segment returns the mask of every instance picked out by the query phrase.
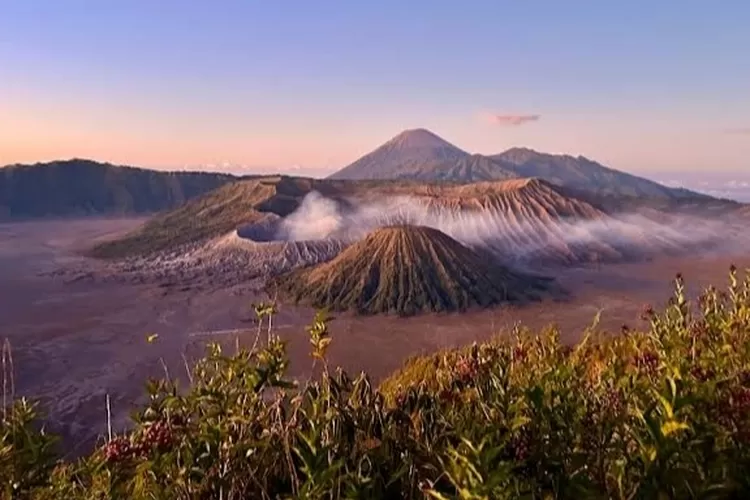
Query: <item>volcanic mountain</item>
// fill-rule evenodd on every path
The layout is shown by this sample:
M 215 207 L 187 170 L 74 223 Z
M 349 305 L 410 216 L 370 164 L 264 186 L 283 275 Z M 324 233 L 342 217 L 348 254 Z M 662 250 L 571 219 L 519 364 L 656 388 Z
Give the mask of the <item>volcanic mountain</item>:
M 458 179 L 469 178 L 480 180 L 503 179 L 517 177 L 511 172 L 505 171 L 502 167 L 490 158 L 479 155 L 471 155 L 425 129 L 414 129 L 404 131 L 350 165 L 330 176 L 329 179 L 349 179 L 353 180 L 376 179 L 406 179 L 432 181 L 439 180 L 454 181 Z
M 269 291 L 278 292 L 294 301 L 309 303 L 315 307 L 338 311 L 353 310 L 361 314 L 393 313 L 408 315 L 424 312 L 461 311 L 473 307 L 486 307 L 503 303 L 539 299 L 542 293 L 555 288 L 551 279 L 519 273 L 501 266 L 488 254 L 468 248 L 437 229 L 418 226 L 391 226 L 378 229 L 345 250 L 330 262 L 284 274 L 269 283 Z
M 331 175 L 329 179 L 409 179 L 427 182 L 438 182 L 471 183 L 481 181 L 534 177 L 586 194 L 605 196 L 650 198 L 655 199 L 712 199 L 682 188 L 671 188 L 649 180 L 606 167 L 582 156 L 556 155 L 540 153 L 527 148 L 514 148 L 499 154 L 490 156 L 467 153 L 424 128 L 405 131 L 343 169 Z
M 212 238 L 228 234 L 246 225 L 260 221 L 266 213 L 273 213 L 284 217 L 295 210 L 303 196 L 311 190 L 314 181 L 307 179 L 292 179 L 281 176 L 270 176 L 261 178 L 242 180 L 228 184 L 195 199 L 171 211 L 157 215 L 136 231 L 121 238 L 99 244 L 92 249 L 92 256 L 103 258 L 117 258 L 130 257 L 165 251 L 171 251 L 181 246 L 203 242 Z
M 679 216 L 671 217 L 672 208 L 656 206 L 649 208 L 625 205 L 613 211 L 590 203 L 583 197 L 567 194 L 565 189 L 538 179 L 516 179 L 468 184 L 433 184 L 410 181 L 352 181 L 321 180 L 280 176 L 249 179 L 231 183 L 191 201 L 173 211 L 158 215 L 134 232 L 119 239 L 98 244 L 92 251 L 93 256 L 109 258 L 148 258 L 163 265 L 166 259 L 175 259 L 179 267 L 184 265 L 187 252 L 206 262 L 228 259 L 254 269 L 253 274 L 264 274 L 263 269 L 283 270 L 319 262 L 335 256 L 336 250 L 363 238 L 378 228 L 402 223 L 437 228 L 467 247 L 492 252 L 504 263 L 514 267 L 563 266 L 594 262 L 617 262 L 640 259 L 659 254 L 690 251 L 710 240 L 724 240 L 726 235 L 718 228 L 703 227 L 701 212 L 691 200 L 663 200 L 670 205 L 677 202 L 695 206 L 680 209 Z M 707 221 L 729 209 L 708 211 Z M 280 257 L 268 265 L 271 253 Z

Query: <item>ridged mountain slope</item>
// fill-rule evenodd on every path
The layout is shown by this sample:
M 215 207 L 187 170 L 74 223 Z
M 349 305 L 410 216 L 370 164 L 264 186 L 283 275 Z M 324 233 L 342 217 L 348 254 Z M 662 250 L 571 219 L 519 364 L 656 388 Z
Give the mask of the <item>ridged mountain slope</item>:
M 268 288 L 296 301 L 309 303 L 315 307 L 336 310 L 353 310 L 361 314 L 394 313 L 405 315 L 423 312 L 460 311 L 473 307 L 483 307 L 538 298 L 539 294 L 550 287 L 549 279 L 517 273 L 496 263 L 489 255 L 467 248 L 437 229 L 415 226 L 393 226 L 379 229 L 348 248 L 332 260 L 314 267 L 293 271 L 274 280 Z
M 261 210 L 270 204 L 275 206 L 285 215 L 292 212 L 297 205 L 288 207 L 283 195 L 277 197 L 278 192 L 276 179 L 255 179 L 231 183 L 195 199 L 172 211 L 156 216 L 135 232 L 119 239 L 102 243 L 92 249 L 92 256 L 107 258 L 115 258 L 142 255 L 176 248 L 182 245 L 198 242 L 226 234 L 245 224 L 257 221 L 263 216 Z
M 582 156 L 558 155 L 542 153 L 526 148 L 514 148 L 490 157 L 521 177 L 537 177 L 557 185 L 602 194 L 609 194 L 621 196 L 652 198 L 685 198 L 690 197 L 709 198 L 687 190 L 671 188 L 650 180 L 607 167 Z
M 384 144 L 348 166 L 330 176 L 329 179 L 348 179 L 348 180 L 421 178 L 424 173 L 442 165 L 449 165 L 467 158 L 469 154 L 425 129 L 414 129 L 404 131 L 391 139 Z
M 711 199 L 706 196 L 681 188 L 671 188 L 650 180 L 610 168 L 581 156 L 557 155 L 540 153 L 527 148 L 514 148 L 499 154 L 488 156 L 467 153 L 424 128 L 405 131 L 343 169 L 331 175 L 328 179 L 409 179 L 427 182 L 473 183 L 481 181 L 536 177 L 560 186 L 599 195 L 661 199 Z

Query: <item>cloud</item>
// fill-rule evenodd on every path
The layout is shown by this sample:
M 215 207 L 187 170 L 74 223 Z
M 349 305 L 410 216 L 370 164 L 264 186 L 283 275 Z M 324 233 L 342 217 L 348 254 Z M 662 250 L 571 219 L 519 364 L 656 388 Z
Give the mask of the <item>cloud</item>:
M 534 122 L 540 120 L 541 116 L 537 114 L 508 114 L 486 113 L 485 112 L 484 117 L 487 122 L 494 125 L 503 126 L 520 126 L 530 122 Z

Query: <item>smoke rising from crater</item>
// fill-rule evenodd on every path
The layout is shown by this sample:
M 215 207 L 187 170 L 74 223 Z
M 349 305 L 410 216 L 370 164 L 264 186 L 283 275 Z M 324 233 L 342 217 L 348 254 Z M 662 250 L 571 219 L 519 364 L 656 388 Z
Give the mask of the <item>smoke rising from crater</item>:
M 746 248 L 749 238 L 743 235 L 742 228 L 729 223 L 682 215 L 642 213 L 630 213 L 584 219 L 578 218 L 561 218 L 543 211 L 529 215 L 497 210 L 472 210 L 441 206 L 439 200 L 429 200 L 415 196 L 397 196 L 375 201 L 364 201 L 346 206 L 315 191 L 306 196 L 297 210 L 282 221 L 276 232 L 275 239 L 294 240 L 316 240 L 337 239 L 351 242 L 361 239 L 368 233 L 380 227 L 397 224 L 411 224 L 437 228 L 467 246 L 489 248 L 506 259 L 521 261 L 538 258 L 544 260 L 565 261 L 618 260 L 662 252 L 679 252 L 694 248 L 721 248 L 727 250 Z

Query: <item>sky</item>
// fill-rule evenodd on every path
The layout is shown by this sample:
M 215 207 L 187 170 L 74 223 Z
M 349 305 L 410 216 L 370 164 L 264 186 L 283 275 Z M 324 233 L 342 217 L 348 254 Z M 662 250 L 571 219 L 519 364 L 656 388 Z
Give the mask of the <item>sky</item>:
M 611 2 L 575 0 L 401 1 L 180 1 L 0 0 L 0 165 L 82 157 L 115 163 L 167 169 L 208 167 L 232 171 L 294 170 L 314 176 L 331 172 L 357 159 L 404 129 L 425 127 L 467 151 L 492 154 L 517 145 L 553 153 L 581 154 L 618 169 L 679 180 L 682 173 L 750 174 L 750 2 L 743 0 L 708 1 L 680 0 Z

